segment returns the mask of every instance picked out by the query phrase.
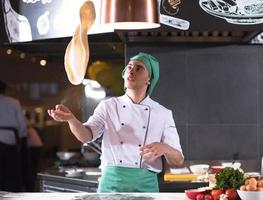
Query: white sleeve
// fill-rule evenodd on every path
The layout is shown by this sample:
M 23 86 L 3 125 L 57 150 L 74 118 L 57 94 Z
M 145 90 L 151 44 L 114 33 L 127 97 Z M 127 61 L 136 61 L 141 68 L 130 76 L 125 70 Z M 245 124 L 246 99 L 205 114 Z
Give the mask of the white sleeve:
M 94 141 L 100 137 L 104 132 L 105 128 L 105 114 L 106 116 L 105 102 L 103 101 L 101 102 L 100 102 L 94 111 L 93 115 L 89 117 L 88 121 L 82 124 L 85 126 L 87 126 L 91 129 L 93 136 L 92 141 Z
M 180 143 L 180 139 L 175 124 L 172 113 L 170 110 L 167 112 L 165 126 L 162 138 L 162 142 L 169 145 L 170 146 L 181 152 L 181 153 L 183 157 L 182 149 Z

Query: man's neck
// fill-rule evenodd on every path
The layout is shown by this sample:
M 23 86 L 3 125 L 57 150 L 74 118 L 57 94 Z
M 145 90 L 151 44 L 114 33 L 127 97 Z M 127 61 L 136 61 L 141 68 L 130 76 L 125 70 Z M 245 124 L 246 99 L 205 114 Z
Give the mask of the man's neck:
M 126 92 L 126 93 L 131 99 L 134 103 L 140 103 L 147 95 L 145 92 L 141 92 L 133 90 L 129 90 L 129 88 Z

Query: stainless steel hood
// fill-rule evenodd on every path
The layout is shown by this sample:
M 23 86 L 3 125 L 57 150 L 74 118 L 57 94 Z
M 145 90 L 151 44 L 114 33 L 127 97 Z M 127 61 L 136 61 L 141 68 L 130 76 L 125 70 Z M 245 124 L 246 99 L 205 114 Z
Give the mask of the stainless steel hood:
M 123 59 L 124 53 L 124 45 L 127 43 L 140 43 L 169 45 L 173 45 L 186 43 L 191 44 L 200 44 L 198 45 L 207 44 L 249 44 L 252 39 L 260 33 L 259 31 L 252 31 L 248 32 L 244 31 L 209 31 L 204 32 L 194 31 L 170 31 L 166 29 L 159 30 L 137 31 L 116 31 L 112 33 L 89 35 L 89 41 L 91 57 L 93 59 Z M 8 44 L 10 43 L 3 44 L 3 46 L 14 48 L 22 52 L 43 56 L 47 56 L 54 59 L 61 59 L 65 52 L 66 47 L 71 38 L 58 38 L 54 39 L 48 39 L 29 42 Z

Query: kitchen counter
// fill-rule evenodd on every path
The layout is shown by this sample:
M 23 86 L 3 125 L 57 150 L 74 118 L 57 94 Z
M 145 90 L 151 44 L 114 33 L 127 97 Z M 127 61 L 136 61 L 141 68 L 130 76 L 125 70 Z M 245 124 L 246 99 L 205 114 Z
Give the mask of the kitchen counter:
M 40 188 L 41 192 L 93 192 L 93 193 L 97 191 L 98 183 L 98 179 L 100 176 L 100 174 L 96 175 L 96 173 L 92 175 L 88 175 L 84 172 L 99 172 L 99 170 L 96 166 L 95 168 L 85 167 L 83 173 L 80 173 L 75 176 L 68 176 L 63 169 L 57 168 L 49 169 L 45 171 L 38 174 L 40 182 Z M 189 189 L 203 187 L 208 186 L 208 182 L 202 182 L 180 181 L 165 181 L 163 178 L 163 174 L 159 174 L 159 182 L 160 192 L 184 192 L 185 189 Z M 242 163 L 241 167 L 245 172 L 252 171 L 260 172 L 261 166 L 261 160 L 237 160 Z M 210 166 L 215 165 L 220 165 L 224 162 L 230 162 L 228 161 L 204 161 L 198 160 L 200 161 L 186 161 L 184 165 L 187 166 L 194 164 L 198 164 L 203 163 L 209 164 Z
M 65 172 L 66 171 L 59 169 L 54 168 L 38 173 L 38 175 L 40 182 L 40 186 L 41 192 L 95 192 L 97 191 L 98 183 L 98 179 L 100 176 L 100 170 L 97 168 L 85 168 L 82 172 L 75 174 L 69 174 Z M 87 174 L 90 173 L 91 175 Z
M 49 199 L 56 200 L 171 200 L 169 199 L 174 200 L 174 199 L 179 200 L 186 200 L 187 198 L 185 194 L 183 193 L 128 193 L 104 194 L 99 194 L 77 193 L 13 193 L 1 192 L 0 190 L 0 199 L 3 200 L 36 200 L 34 199 L 43 200 L 51 200 Z
M 85 168 L 84 171 L 80 173 L 75 176 L 69 176 L 64 172 L 58 169 L 49 169 L 45 171 L 38 174 L 40 182 L 40 186 L 41 192 L 96 192 L 98 185 L 98 178 L 101 176 L 95 172 L 99 172 L 99 168 Z M 163 175 L 159 175 L 159 182 L 160 192 L 184 192 L 185 189 L 188 189 L 208 186 L 208 183 L 204 182 L 177 181 L 164 181 Z M 88 174 L 95 174 L 93 175 L 87 175 L 87 172 L 91 172 Z

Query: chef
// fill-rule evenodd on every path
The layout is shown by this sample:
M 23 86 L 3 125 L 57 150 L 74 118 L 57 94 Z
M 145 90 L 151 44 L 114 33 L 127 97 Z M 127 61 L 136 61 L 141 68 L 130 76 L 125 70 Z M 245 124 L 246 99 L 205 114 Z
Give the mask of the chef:
M 104 100 L 97 106 L 92 116 L 83 124 L 76 118 L 68 108 L 63 105 L 57 105 L 55 109 L 48 110 L 49 115 L 58 121 L 67 121 L 72 132 L 81 142 L 86 142 L 93 141 L 102 136 L 102 148 L 101 163 L 102 175 L 99 183 L 98 192 L 159 192 L 157 174 L 162 171 L 162 163 L 161 159 L 162 155 L 170 166 L 181 166 L 184 160 L 177 130 L 173 119 L 172 112 L 150 98 L 150 96 L 158 81 L 159 77 L 159 63 L 157 59 L 150 54 L 140 53 L 131 58 L 129 62 L 122 72 L 122 76 L 124 80 L 125 95 Z

